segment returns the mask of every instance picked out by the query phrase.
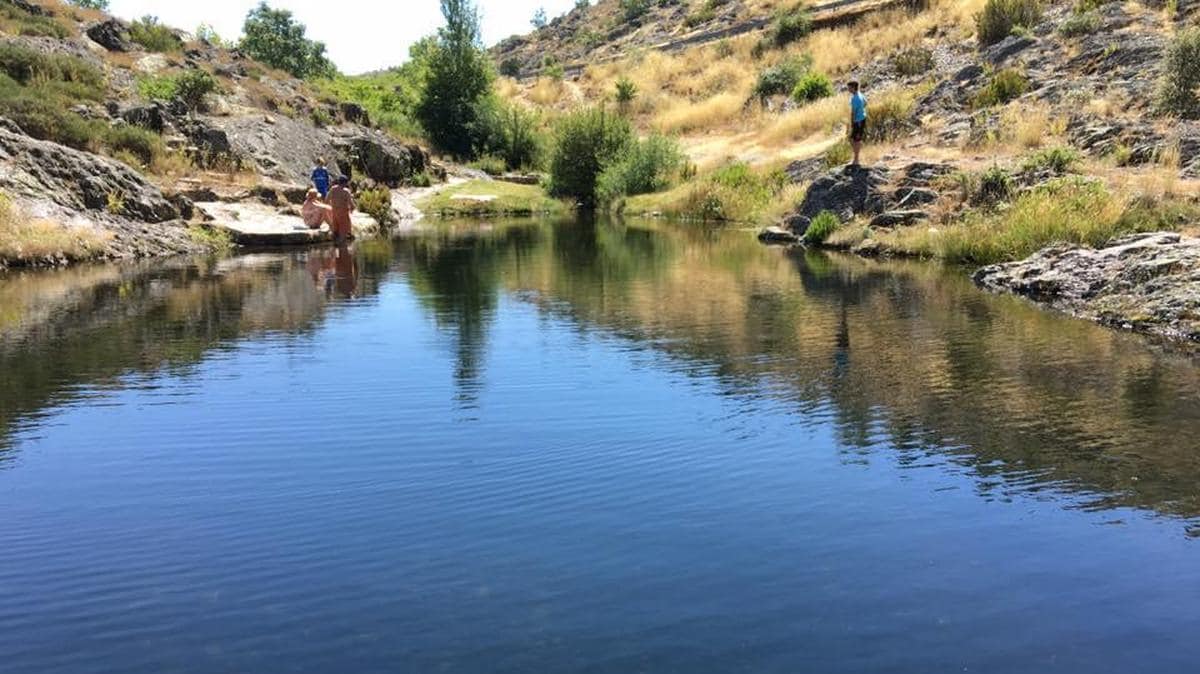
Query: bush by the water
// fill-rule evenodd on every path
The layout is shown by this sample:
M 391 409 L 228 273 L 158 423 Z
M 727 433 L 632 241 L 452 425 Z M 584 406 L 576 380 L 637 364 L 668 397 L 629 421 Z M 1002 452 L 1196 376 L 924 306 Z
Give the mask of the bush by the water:
M 981 45 L 988 46 L 997 43 L 1014 33 L 1014 30 L 1030 30 L 1041 20 L 1043 13 L 1043 0 L 987 0 L 982 12 L 976 17 L 977 36 Z
M 550 164 L 550 191 L 553 196 L 573 199 L 585 207 L 594 206 L 597 202 L 597 185 L 599 177 L 610 165 L 619 160 L 634 142 L 634 133 L 629 121 L 622 116 L 613 114 L 601 108 L 591 108 L 565 115 L 558 123 Z
M 825 242 L 833 232 L 839 228 L 841 224 L 840 220 L 837 215 L 832 212 L 826 210 L 819 213 L 814 217 L 806 230 L 803 238 L 806 243 L 815 244 L 820 244 Z
M 475 131 L 477 138 L 473 154 L 483 157 L 489 156 L 502 159 L 503 168 L 515 170 L 536 170 L 542 167 L 545 152 L 539 130 L 540 122 L 537 114 L 515 103 L 504 103 L 490 97 L 478 104 L 479 118 Z
M 1200 27 L 1194 27 L 1181 31 L 1171 42 L 1164 57 L 1163 74 L 1159 86 L 1156 103 L 1156 108 L 1159 113 L 1189 119 L 1200 118 L 1200 96 L 1197 92 L 1200 87 Z
M 428 68 L 415 113 L 434 145 L 458 158 L 470 158 L 481 144 L 479 136 L 483 126 L 481 122 L 489 114 L 486 106 L 490 97 L 494 75 L 489 56 L 481 49 L 480 17 L 472 0 L 441 0 L 441 8 L 446 24 L 438 33 L 436 45 L 429 56 Z
M 758 172 L 744 162 L 735 162 L 721 167 L 689 188 L 679 211 L 688 218 L 709 221 L 748 221 L 755 217 L 783 191 L 788 182 L 787 176 L 780 171 Z
M 362 190 L 358 193 L 355 200 L 358 210 L 369 215 L 379 224 L 386 227 L 395 221 L 390 191 L 384 187 L 374 187 Z
M 1071 243 L 1099 246 L 1116 237 L 1136 232 L 1155 231 L 1167 226 L 1178 226 L 1180 219 L 1194 218 L 1196 207 L 1142 200 L 1127 201 L 1112 193 L 1103 184 L 1079 177 L 1058 178 L 1018 197 L 1009 208 L 970 212 L 960 221 L 935 229 L 921 227 L 901 228 L 894 233 L 879 235 L 889 247 L 901 252 L 965 263 L 984 264 L 1022 259 L 1053 243 Z
M 685 157 L 676 140 L 663 136 L 653 135 L 642 141 L 632 143 L 622 155 L 604 169 L 597 180 L 597 201 L 602 204 L 609 204 L 623 197 L 657 192 L 668 188 L 684 163 Z

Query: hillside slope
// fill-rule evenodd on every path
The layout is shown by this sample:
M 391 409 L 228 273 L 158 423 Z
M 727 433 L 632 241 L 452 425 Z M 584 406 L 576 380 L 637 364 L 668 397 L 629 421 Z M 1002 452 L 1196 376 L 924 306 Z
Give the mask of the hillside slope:
M 432 169 L 427 151 L 375 129 L 363 108 L 318 95 L 307 83 L 257 62 L 237 50 L 153 23 L 128 23 L 54 0 L 0 0 L 0 163 L 0 188 L 5 196 L 0 221 L 7 223 L 0 259 L 15 263 L 37 263 L 42 248 L 55 259 L 96 256 L 129 256 L 195 251 L 208 241 L 194 225 L 207 218 L 191 201 L 266 199 L 269 204 L 297 199 L 317 158 L 326 156 L 333 172 L 351 175 L 363 185 L 374 184 L 396 187 Z M 76 245 L 60 246 L 63 226 Z

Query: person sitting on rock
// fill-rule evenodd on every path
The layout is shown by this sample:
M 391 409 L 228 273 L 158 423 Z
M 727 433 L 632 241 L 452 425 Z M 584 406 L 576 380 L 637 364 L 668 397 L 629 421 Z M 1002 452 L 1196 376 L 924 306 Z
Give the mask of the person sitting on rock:
M 349 178 L 341 175 L 337 180 L 336 184 L 328 193 L 327 201 L 332 211 L 332 226 L 335 242 L 344 242 L 353 238 L 351 215 L 355 207 L 353 196 L 349 188 Z
M 301 214 L 305 225 L 311 229 L 320 229 L 324 224 L 333 227 L 332 207 L 321 201 L 321 197 L 317 189 L 309 189 L 301 209 Z
M 848 85 L 848 89 L 851 95 L 850 104 L 851 113 L 850 122 L 850 139 L 853 151 L 853 158 L 852 167 L 860 167 L 860 153 L 866 137 L 867 122 L 868 118 L 866 97 L 862 94 L 859 82 L 851 81 Z
M 312 184 L 319 194 L 321 199 L 325 199 L 330 191 L 331 181 L 331 177 L 326 165 L 326 160 L 323 158 L 318 158 L 317 166 L 313 171 L 311 176 Z

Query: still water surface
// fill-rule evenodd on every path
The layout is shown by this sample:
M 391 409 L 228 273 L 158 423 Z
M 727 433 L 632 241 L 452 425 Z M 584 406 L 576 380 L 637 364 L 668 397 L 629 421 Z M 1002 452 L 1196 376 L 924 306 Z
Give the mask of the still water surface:
M 959 272 L 763 249 L 745 232 L 706 232 L 643 224 L 515 223 L 457 228 L 349 249 L 255 255 L 212 262 L 88 268 L 0 277 L 0 670 L 8 674 L 118 672 L 1196 672 L 1200 649 L 1200 370 L 1192 357 L 974 290 Z

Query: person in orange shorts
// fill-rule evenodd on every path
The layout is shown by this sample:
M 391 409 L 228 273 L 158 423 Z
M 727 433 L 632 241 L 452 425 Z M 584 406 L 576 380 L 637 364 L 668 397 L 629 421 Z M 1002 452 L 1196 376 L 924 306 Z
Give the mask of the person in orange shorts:
M 327 200 L 332 210 L 332 227 L 335 241 L 342 242 L 353 239 L 351 214 L 355 208 L 354 198 L 349 188 L 349 180 L 346 176 L 342 176 L 337 179 L 337 183 L 329 192 Z

